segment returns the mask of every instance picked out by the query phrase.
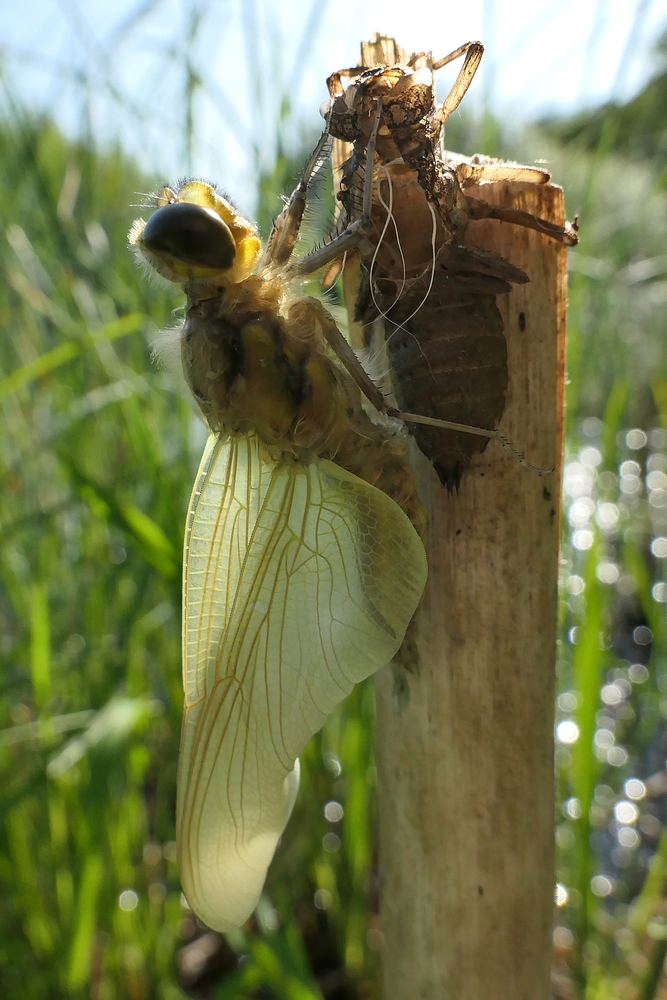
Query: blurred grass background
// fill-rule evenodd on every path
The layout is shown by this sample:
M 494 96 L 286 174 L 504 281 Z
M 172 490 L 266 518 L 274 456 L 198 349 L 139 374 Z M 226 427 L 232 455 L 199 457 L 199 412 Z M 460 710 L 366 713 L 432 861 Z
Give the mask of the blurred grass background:
M 182 701 L 180 673 L 180 564 L 184 513 L 205 434 L 185 401 L 150 360 L 149 343 L 161 329 L 178 321 L 181 298 L 144 282 L 126 250 L 126 234 L 142 196 L 167 178 L 149 176 L 120 148 L 96 145 L 84 114 L 79 138 L 66 137 L 49 115 L 28 111 L 6 73 L 0 94 L 0 317 L 0 399 L 4 431 L 1 441 L 0 592 L 0 992 L 10 999 L 170 1000 L 181 997 L 354 1000 L 379 998 L 378 953 L 381 947 L 375 839 L 372 686 L 361 685 L 304 752 L 301 795 L 255 917 L 243 932 L 223 938 L 200 925 L 181 897 L 174 846 L 175 771 Z M 667 997 L 662 971 L 667 949 L 667 390 L 664 311 L 667 304 L 667 69 L 659 62 L 653 79 L 632 99 L 509 131 L 491 112 L 457 117 L 446 134 L 449 148 L 550 162 L 555 179 L 564 185 L 570 215 L 580 210 L 582 243 L 571 254 L 567 457 L 565 466 L 556 765 L 559 791 L 556 818 L 558 852 L 553 991 L 561 1000 L 648 1000 Z M 285 79 L 267 150 L 256 144 L 257 217 L 265 235 L 315 136 L 300 135 Z M 196 142 L 195 94 L 202 85 L 185 39 L 175 56 L 187 82 L 179 106 L 184 167 Z M 324 228 L 333 206 L 325 183 L 310 227 Z M 190 4 L 193 42 L 204 9 Z M 79 81 L 84 108 L 90 81 Z

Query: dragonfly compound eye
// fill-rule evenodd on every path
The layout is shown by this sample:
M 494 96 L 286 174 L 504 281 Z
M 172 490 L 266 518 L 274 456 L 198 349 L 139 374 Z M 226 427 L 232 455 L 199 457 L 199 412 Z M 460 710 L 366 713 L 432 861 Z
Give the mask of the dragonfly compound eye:
M 228 270 L 234 263 L 236 256 L 236 245 L 228 225 L 211 209 L 188 202 L 176 202 L 158 209 L 148 220 L 141 236 L 141 242 L 146 250 L 169 263 L 180 273 L 183 267 L 212 275 Z

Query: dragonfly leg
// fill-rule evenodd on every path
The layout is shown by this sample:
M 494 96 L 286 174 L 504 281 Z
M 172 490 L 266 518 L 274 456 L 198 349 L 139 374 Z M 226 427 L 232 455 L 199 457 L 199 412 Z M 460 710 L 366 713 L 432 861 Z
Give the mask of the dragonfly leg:
M 331 74 L 327 79 L 327 86 L 331 97 L 335 97 L 344 92 L 342 81 L 341 77 L 352 78 L 361 74 L 368 67 L 358 66 L 351 68 L 343 69 Z
M 482 43 L 477 41 L 471 41 L 461 46 L 456 50 L 435 63 L 432 68 L 435 71 L 465 53 L 465 59 L 457 77 L 448 95 L 441 106 L 434 112 L 430 119 L 436 135 L 438 135 L 442 126 L 451 114 L 458 108 L 472 81 L 481 61 L 484 50 Z
M 539 476 L 546 476 L 551 474 L 555 471 L 554 467 L 547 469 L 542 469 L 529 462 L 521 452 L 514 448 L 509 440 L 497 429 L 489 430 L 481 428 L 476 428 L 469 425 L 408 413 L 392 408 L 388 408 L 383 412 L 409 423 L 422 424 L 438 428 L 462 432 L 497 440 L 505 450 L 515 458 L 521 465 Z
M 291 255 L 299 232 L 306 204 L 308 187 L 312 179 L 328 156 L 331 140 L 328 122 L 313 152 L 307 162 L 302 175 L 283 210 L 275 221 L 261 263 L 262 269 L 272 266 L 280 266 L 286 263 Z
M 383 413 L 387 413 L 388 405 L 381 392 L 363 367 L 356 354 L 339 329 L 332 317 L 317 299 L 308 297 L 298 300 L 291 308 L 290 316 L 307 309 L 320 327 L 325 340 L 361 391 L 377 410 Z
M 373 170 L 376 140 L 381 118 L 382 100 L 378 97 L 376 115 L 366 148 L 366 166 L 361 217 L 348 225 L 346 229 L 323 246 L 286 268 L 284 273 L 287 278 L 302 276 L 312 273 L 353 249 L 371 232 L 372 224 L 371 219 L 374 176 Z
M 493 205 L 483 200 L 467 196 L 470 220 L 476 220 L 490 218 L 535 230 L 567 246 L 573 246 L 577 244 L 579 239 L 577 232 L 577 219 L 572 223 L 568 222 L 563 226 L 558 225 L 527 212 L 515 209 Z

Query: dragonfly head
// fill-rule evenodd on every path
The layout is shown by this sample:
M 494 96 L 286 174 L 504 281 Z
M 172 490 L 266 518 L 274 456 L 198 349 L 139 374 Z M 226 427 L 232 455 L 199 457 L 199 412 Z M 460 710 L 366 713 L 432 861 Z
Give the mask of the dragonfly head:
M 129 242 L 140 262 L 170 281 L 183 284 L 195 282 L 229 285 L 244 279 L 252 272 L 259 256 L 261 245 L 255 226 L 241 216 L 229 201 L 217 193 L 212 185 L 193 179 L 181 185 L 177 191 L 165 186 L 157 195 L 157 207 L 148 220 L 136 219 L 129 234 Z

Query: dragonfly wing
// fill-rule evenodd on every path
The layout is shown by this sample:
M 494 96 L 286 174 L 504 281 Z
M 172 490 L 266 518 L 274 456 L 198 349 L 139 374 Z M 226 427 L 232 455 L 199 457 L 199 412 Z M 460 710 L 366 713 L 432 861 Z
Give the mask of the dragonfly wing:
M 187 694 L 179 770 L 178 836 L 182 883 L 188 900 L 205 923 L 221 931 L 242 925 L 257 904 L 272 855 L 289 817 L 298 787 L 298 754 L 352 687 L 391 659 L 398 649 L 426 582 L 426 562 L 422 543 L 402 510 L 383 493 L 330 462 L 273 464 L 254 437 L 240 437 L 208 447 L 191 504 L 186 545 L 185 678 Z

